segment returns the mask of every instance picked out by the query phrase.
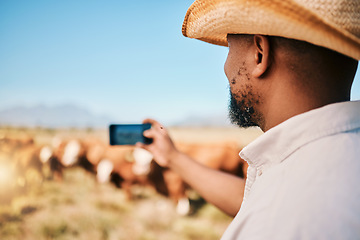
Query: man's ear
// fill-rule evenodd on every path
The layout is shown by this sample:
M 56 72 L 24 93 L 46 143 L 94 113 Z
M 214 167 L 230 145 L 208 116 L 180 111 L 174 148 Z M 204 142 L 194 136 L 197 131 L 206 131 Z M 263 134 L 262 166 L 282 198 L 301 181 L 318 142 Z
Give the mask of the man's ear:
M 265 36 L 261 35 L 254 35 L 254 44 L 255 52 L 254 59 L 255 67 L 252 73 L 253 77 L 259 78 L 265 74 L 265 73 L 268 69 L 270 65 L 270 47 L 269 38 Z

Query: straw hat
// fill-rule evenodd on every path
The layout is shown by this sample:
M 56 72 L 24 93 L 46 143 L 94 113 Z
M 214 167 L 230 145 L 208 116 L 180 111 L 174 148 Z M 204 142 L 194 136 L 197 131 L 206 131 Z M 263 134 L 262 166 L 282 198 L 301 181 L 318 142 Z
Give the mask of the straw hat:
M 182 32 L 184 36 L 197 39 L 218 45 L 227 46 L 227 40 L 226 38 L 228 33 L 239 34 L 258 34 L 276 36 L 306 41 L 316 45 L 322 46 L 331 49 L 358 60 L 360 59 L 360 0 L 196 0 L 190 7 L 187 12 L 183 23 Z

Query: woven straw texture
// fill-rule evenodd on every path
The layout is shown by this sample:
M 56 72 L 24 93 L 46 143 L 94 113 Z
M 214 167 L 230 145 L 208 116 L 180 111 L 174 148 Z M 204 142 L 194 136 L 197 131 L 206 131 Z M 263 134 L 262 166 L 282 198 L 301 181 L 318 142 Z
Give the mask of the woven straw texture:
M 239 34 L 259 34 L 284 37 L 306 41 L 321 46 L 331 49 L 358 60 L 360 59 L 360 0 L 197 0 L 191 5 L 186 14 L 183 25 L 182 31 L 184 36 L 197 39 L 218 45 L 227 46 L 227 42 L 226 37 L 228 33 Z

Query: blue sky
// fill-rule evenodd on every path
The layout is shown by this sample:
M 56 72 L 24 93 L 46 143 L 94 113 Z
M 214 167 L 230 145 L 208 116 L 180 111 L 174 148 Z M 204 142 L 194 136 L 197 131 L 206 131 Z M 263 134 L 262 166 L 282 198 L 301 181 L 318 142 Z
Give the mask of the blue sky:
M 146 117 L 152 117 L 166 123 L 170 123 L 191 116 L 227 114 L 228 86 L 223 67 L 227 52 L 227 48 L 212 45 L 183 37 L 181 33 L 181 25 L 187 9 L 193 0 L 171 1 L 149 1 L 135 0 L 131 1 L 111 0 L 98 1 L 90 0 L 35 1 L 0 0 L 0 110 L 16 106 L 34 106 L 40 104 L 51 106 L 70 103 L 89 109 L 92 113 L 110 115 L 115 121 L 130 122 L 139 122 Z M 358 74 L 353 88 L 352 99 L 360 99 L 360 75 Z

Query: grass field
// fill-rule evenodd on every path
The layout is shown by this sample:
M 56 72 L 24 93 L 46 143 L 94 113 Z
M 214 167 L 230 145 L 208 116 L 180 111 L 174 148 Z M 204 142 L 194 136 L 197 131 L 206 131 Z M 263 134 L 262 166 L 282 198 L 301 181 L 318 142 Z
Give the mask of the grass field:
M 138 198 L 132 201 L 126 200 L 122 190 L 107 184 L 97 184 L 92 176 L 80 168 L 67 170 L 63 182 L 47 182 L 23 195 L 15 198 L 10 205 L 1 206 L 0 215 L 0 239 L 136 239 L 142 240 L 159 239 L 218 239 L 231 219 L 209 204 L 205 204 L 194 215 L 183 217 L 176 215 L 172 201 L 157 194 L 151 189 L 138 189 Z
M 193 202 L 198 204 L 198 209 L 188 216 L 180 216 L 176 213 L 174 204 L 168 199 L 156 193 L 153 189 L 137 187 L 133 189 L 136 199 L 131 201 L 127 200 L 123 191 L 110 184 L 100 184 L 96 182 L 94 176 L 80 168 L 65 169 L 63 181 L 54 181 L 46 180 L 29 188 L 24 192 L 15 196 L 7 203 L 0 204 L 0 239 L 4 240 L 11 239 L 94 239 L 128 239 L 146 240 L 159 239 L 174 240 L 219 239 L 232 219 L 221 212 L 213 206 L 203 202 L 193 193 Z M 183 129 L 176 128 L 168 130 L 174 139 L 184 141 L 211 141 L 236 140 L 241 144 L 245 145 L 260 134 L 258 130 L 246 132 L 228 129 Z M 65 130 L 23 129 L 1 129 L 0 134 L 29 134 L 35 137 L 37 142 L 44 143 L 56 135 L 74 135 L 84 137 L 91 135 L 107 140 L 107 131 L 81 130 Z M 3 191 L 1 198 L 5 198 L 7 193 Z

